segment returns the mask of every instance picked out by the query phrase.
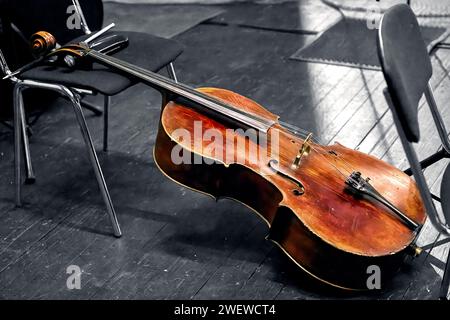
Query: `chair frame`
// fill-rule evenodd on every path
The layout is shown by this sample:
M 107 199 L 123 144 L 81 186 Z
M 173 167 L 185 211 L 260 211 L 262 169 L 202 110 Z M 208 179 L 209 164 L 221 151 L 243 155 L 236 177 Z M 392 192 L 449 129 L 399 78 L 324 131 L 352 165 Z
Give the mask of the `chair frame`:
M 432 195 L 429 188 L 422 170 L 424 170 L 419 161 L 412 142 L 408 140 L 400 122 L 390 95 L 387 88 L 382 91 L 383 92 L 390 109 L 392 110 L 396 127 L 404 150 L 411 167 L 410 169 L 419 187 L 419 191 L 429 218 L 433 226 L 441 233 L 450 236 L 450 228 L 446 222 L 442 221 L 434 204 Z M 433 116 L 433 118 L 440 134 L 445 127 L 445 126 L 435 104 L 430 84 L 427 86 L 426 93 L 426 98 Z M 448 255 L 446 264 L 439 294 L 440 299 L 446 300 L 450 283 L 450 255 Z M 443 150 L 446 150 L 444 141 L 448 141 L 446 135 L 444 140 L 441 136 L 441 139 L 443 143 Z
M 102 171 L 95 149 L 82 109 L 80 101 L 80 90 L 71 88 L 58 84 L 54 84 L 31 80 L 22 80 L 15 77 L 10 78 L 14 85 L 13 93 L 14 125 L 15 184 L 15 202 L 18 207 L 22 206 L 22 193 L 21 189 L 22 181 L 22 151 L 24 151 L 25 157 L 25 165 L 28 175 L 34 176 L 31 164 L 31 159 L 29 151 L 23 97 L 23 91 L 30 88 L 36 88 L 54 91 L 66 98 L 72 103 L 73 109 L 81 131 L 88 153 L 100 190 L 102 196 L 116 237 L 120 237 L 122 234 L 110 195 Z M 2 53 L 0 52 L 1 68 L 6 75 L 11 74 Z
M 420 162 L 414 148 L 414 144 L 408 139 L 401 123 L 393 101 L 388 86 L 383 91 L 384 96 L 389 108 L 392 112 L 395 125 L 403 147 L 411 168 L 404 172 L 414 176 L 415 180 L 418 185 L 420 194 L 426 210 L 428 218 L 437 231 L 447 236 L 450 236 L 450 227 L 447 221 L 443 221 L 440 216 L 433 201 L 434 196 L 432 194 L 424 176 L 423 169 L 444 158 L 449 157 L 450 153 L 450 143 L 446 127 L 441 115 L 438 109 L 431 85 L 429 81 L 424 92 L 426 101 L 429 107 L 442 144 L 442 149 L 433 155 Z M 448 256 L 446 264 L 439 294 L 440 299 L 446 300 L 450 283 L 450 256 Z M 381 30 L 382 18 L 379 29 L 378 38 L 380 48 L 380 59 L 385 60 L 383 45 L 383 38 Z
M 109 109 L 111 97 L 104 94 L 104 102 L 103 111 L 97 106 L 81 99 L 86 95 L 95 95 L 96 93 L 90 90 L 70 87 L 60 84 L 50 83 L 32 80 L 23 80 L 14 76 L 9 79 L 14 83 L 13 94 L 13 102 L 14 118 L 13 122 L 14 136 L 15 176 L 15 203 L 18 207 L 22 206 L 22 160 L 24 163 L 25 169 L 25 178 L 24 182 L 30 184 L 35 182 L 35 176 L 32 164 L 29 143 L 25 111 L 23 99 L 23 92 L 27 89 L 32 88 L 36 88 L 48 90 L 56 92 L 70 101 L 88 152 L 89 159 L 93 168 L 97 181 L 113 230 L 114 236 L 121 237 L 122 233 L 104 176 L 97 155 L 82 109 L 83 107 L 93 112 L 97 115 L 103 114 L 104 118 L 103 125 L 103 151 L 108 151 L 108 131 Z M 86 35 L 92 34 L 91 33 L 78 0 L 72 0 L 77 12 L 80 16 L 81 24 L 82 28 Z M 12 73 L 8 66 L 3 54 L 0 49 L 0 68 L 6 76 Z M 178 82 L 173 63 L 169 63 L 166 67 L 168 74 L 174 81 Z M 24 161 L 22 158 L 23 151 Z

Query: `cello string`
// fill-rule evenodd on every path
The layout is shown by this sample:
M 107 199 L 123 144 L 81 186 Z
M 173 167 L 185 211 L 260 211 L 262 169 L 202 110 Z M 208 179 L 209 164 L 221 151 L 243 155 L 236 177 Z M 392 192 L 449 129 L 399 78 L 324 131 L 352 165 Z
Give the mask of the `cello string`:
M 188 92 L 193 95 L 200 97 L 208 101 L 213 102 L 220 106 L 226 110 L 237 112 L 237 111 L 241 111 L 227 103 L 220 101 L 214 97 L 208 96 L 188 86 L 178 83 L 149 71 L 115 58 L 95 51 L 91 49 L 84 49 L 85 53 L 100 61 L 124 70 L 129 73 L 133 72 L 137 75 L 145 76 L 151 79 L 164 83 L 172 88 L 177 88 L 184 92 Z M 310 133 L 294 126 L 290 124 L 279 121 L 280 125 L 284 125 L 285 129 L 294 133 L 294 135 L 306 134 Z M 267 119 L 255 114 L 246 111 L 238 113 L 242 116 L 253 117 L 250 119 L 256 122 L 263 121 L 267 121 Z M 324 157 L 327 162 L 332 166 L 341 174 L 345 176 L 329 159 L 325 154 L 320 152 L 313 148 L 317 153 Z M 224 114 L 231 118 L 237 119 L 230 114 Z M 321 146 L 317 149 L 325 150 Z M 337 155 L 342 162 L 346 161 L 342 159 Z M 311 141 L 316 142 L 315 137 Z
M 242 112 L 238 108 L 234 108 L 230 103 L 225 103 L 214 97 L 203 94 L 188 86 L 178 83 L 149 71 L 104 54 L 96 52 L 95 50 L 83 48 L 85 54 L 89 55 L 99 61 L 115 67 L 134 75 L 138 76 L 142 79 L 145 77 L 153 80 L 151 83 L 160 87 L 161 88 L 168 88 L 173 91 L 175 88 L 182 93 L 188 93 L 201 98 L 208 102 L 212 102 L 225 110 L 229 110 L 226 114 L 223 110 L 223 114 L 231 118 L 237 119 L 238 117 L 229 113 L 232 111 L 242 116 L 250 118 L 249 123 L 254 122 L 267 125 L 269 129 L 272 124 L 266 123 L 267 119 L 259 115 L 247 112 Z M 324 157 L 327 163 L 333 167 L 336 171 L 347 179 L 348 178 L 329 158 L 329 153 L 317 142 L 318 147 L 317 149 L 310 144 L 311 149 L 317 152 L 320 156 Z M 293 132 L 296 136 L 309 134 L 309 132 L 286 123 L 279 121 L 280 125 L 285 126 L 285 130 Z M 343 159 L 337 154 L 332 158 L 341 160 L 342 165 L 343 164 L 349 165 L 347 161 Z M 318 140 L 313 137 L 311 140 L 315 143 Z M 205 102 L 203 101 L 202 105 L 205 106 Z M 323 150 L 323 153 L 317 150 Z M 165 83 L 165 87 L 161 85 Z
M 355 170 L 350 170 L 348 175 L 344 174 L 340 169 L 327 158 L 328 152 L 319 152 L 318 150 L 320 149 L 326 151 L 323 147 L 319 147 L 321 145 L 315 142 L 313 137 L 310 139 L 318 146 L 317 150 L 311 143 L 310 145 L 311 149 L 315 151 L 318 155 L 323 157 L 327 163 L 333 167 L 336 171 L 346 179 L 351 175 L 349 174 Z M 278 121 L 281 126 L 295 136 L 305 139 L 307 135 L 311 133 L 307 131 L 290 124 L 282 121 Z M 301 136 L 304 135 L 306 136 Z
M 330 165 L 340 174 L 346 179 L 348 178 L 348 175 L 345 174 L 334 164 L 322 153 L 318 152 L 315 148 L 311 146 L 311 148 L 315 151 L 321 156 L 325 158 L 326 162 Z
M 303 139 L 305 139 L 311 132 L 282 121 L 278 121 L 280 125 L 286 129 L 291 133 L 294 135 Z M 324 156 L 326 158 L 331 156 L 330 152 L 324 148 L 323 149 L 323 145 L 325 145 L 321 139 L 317 138 L 314 134 L 311 139 L 317 146 L 316 149 L 319 150 L 323 150 Z M 355 171 L 356 171 L 350 163 L 339 155 L 335 154 L 333 158 L 334 159 L 339 159 L 342 163 L 342 164 L 346 166 L 349 173 L 349 174 Z M 329 160 L 327 159 L 327 161 L 331 161 Z
M 311 133 L 303 129 L 297 127 L 288 123 L 281 121 L 279 121 L 280 126 L 281 125 L 294 135 L 304 139 Z M 318 141 L 320 139 L 317 139 L 313 136 L 311 140 L 315 143 L 317 147 L 315 149 L 311 144 L 311 146 L 315 151 L 323 156 L 327 162 L 329 162 L 335 169 L 339 171 L 339 170 L 329 159 L 329 155 L 331 156 L 327 150 L 322 147 Z M 349 175 L 353 172 L 355 171 L 349 163 L 344 159 L 337 154 L 332 158 L 334 159 L 338 158 L 342 163 L 344 165 L 347 167 L 346 171 L 348 171 Z M 325 152 L 321 153 L 317 150 L 321 150 Z
M 332 157 L 332 158 L 338 160 L 340 160 L 342 165 L 346 167 L 347 168 L 342 168 L 345 170 L 350 174 L 355 171 L 347 161 L 338 155 L 337 154 Z M 321 154 L 330 162 L 332 161 L 328 158 L 332 155 L 322 147 L 319 146 L 316 150 L 318 152 L 317 150 L 322 150 L 325 151 Z M 315 149 L 312 145 L 311 148 L 313 148 Z

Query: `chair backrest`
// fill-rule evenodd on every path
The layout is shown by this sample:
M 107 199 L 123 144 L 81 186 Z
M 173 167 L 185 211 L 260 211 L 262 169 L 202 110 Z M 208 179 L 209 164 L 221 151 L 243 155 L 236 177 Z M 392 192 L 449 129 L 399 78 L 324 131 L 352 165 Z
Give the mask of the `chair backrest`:
M 384 15 L 381 21 L 378 37 L 378 41 L 379 55 L 382 68 L 392 100 L 400 121 L 407 137 L 410 142 L 418 142 L 420 138 L 420 134 L 418 120 L 418 112 L 419 102 L 425 91 L 432 74 L 432 68 L 426 45 L 422 37 L 421 31 L 416 17 L 410 7 L 405 4 L 400 4 L 390 8 Z

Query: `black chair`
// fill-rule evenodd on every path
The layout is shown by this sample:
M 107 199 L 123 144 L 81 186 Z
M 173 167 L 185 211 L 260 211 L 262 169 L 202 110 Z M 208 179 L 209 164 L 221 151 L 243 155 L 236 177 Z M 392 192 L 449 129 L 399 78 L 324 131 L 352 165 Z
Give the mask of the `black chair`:
M 448 134 L 436 104 L 429 81 L 432 75 L 432 67 L 426 46 L 423 40 L 417 19 L 408 5 L 402 4 L 391 7 L 384 15 L 381 21 L 378 37 L 379 53 L 383 73 L 387 83 L 387 87 L 383 92 L 393 114 L 395 123 L 404 149 L 411 166 L 411 170 L 417 183 L 429 218 L 434 227 L 440 232 L 448 236 L 450 232 L 449 224 L 450 220 L 450 165 L 446 167 L 441 186 L 441 195 L 440 199 L 445 221 L 439 215 L 423 173 L 421 164 L 414 149 L 414 144 L 420 141 L 420 135 L 418 114 L 419 102 L 424 94 L 429 106 L 442 143 L 443 150 L 448 153 L 450 149 Z M 448 257 L 441 288 L 440 297 L 446 300 L 448 292 L 450 279 L 450 264 Z M 430 165 L 442 157 L 435 156 L 426 161 L 425 165 Z
M 98 64 L 94 64 L 90 70 L 82 70 L 59 66 L 38 66 L 10 79 L 14 82 L 13 98 L 14 102 L 15 160 L 16 205 L 21 206 L 21 154 L 24 149 L 26 176 L 25 181 L 31 183 L 35 180 L 31 162 L 22 93 L 27 88 L 37 88 L 55 91 L 72 102 L 74 109 L 106 207 L 113 226 L 115 235 L 120 236 L 121 232 L 112 203 L 82 110 L 82 105 L 99 114 L 102 110 L 82 100 L 86 94 L 100 94 L 104 96 L 104 135 L 103 148 L 106 152 L 108 145 L 108 110 L 111 97 L 136 84 L 135 79 L 116 72 Z M 6 60 L 15 69 L 33 59 L 27 42 L 33 33 L 43 30 L 48 31 L 54 35 L 59 43 L 76 42 L 88 38 L 90 31 L 100 29 L 103 22 L 103 5 L 101 0 L 27 0 L 2 0 L 0 4 L 0 11 L 5 41 L 1 45 L 6 57 L 2 61 L 2 68 L 5 73 L 10 73 Z M 118 34 L 130 39 L 128 47 L 114 54 L 118 58 L 155 72 L 167 66 L 169 75 L 176 81 L 176 77 L 172 62 L 182 53 L 182 46 L 175 41 L 161 38 L 146 33 L 113 31 L 103 35 Z M 81 22 L 79 29 L 68 29 L 68 21 L 71 16 L 70 9 L 76 9 Z

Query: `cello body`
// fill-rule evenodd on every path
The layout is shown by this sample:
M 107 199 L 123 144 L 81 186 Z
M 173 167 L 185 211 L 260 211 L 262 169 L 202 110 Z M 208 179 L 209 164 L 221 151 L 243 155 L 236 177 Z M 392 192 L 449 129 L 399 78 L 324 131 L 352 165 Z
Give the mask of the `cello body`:
M 345 190 L 342 174 L 348 165 L 372 178 L 371 183 L 389 200 L 416 222 L 423 224 L 426 216 L 416 184 L 410 177 L 394 167 L 376 158 L 337 144 L 329 146 L 316 146 L 313 151 L 303 158 L 298 167 L 294 169 L 292 163 L 304 141 L 276 124 L 269 130 L 278 135 L 278 149 L 272 153 L 267 150 L 272 148 L 271 141 L 263 145 L 250 139 L 239 137 L 239 131 L 231 140 L 246 139 L 245 148 L 234 148 L 234 152 L 241 153 L 230 160 L 217 156 L 228 151 L 229 146 L 222 142 L 223 150 L 210 148 L 212 139 L 198 139 L 198 129 L 204 134 L 211 129 L 225 136 L 229 125 L 202 112 L 172 101 L 164 101 L 153 157 L 158 167 L 166 176 L 182 185 L 217 198 L 228 197 L 238 201 L 253 209 L 269 226 L 268 238 L 278 245 L 299 267 L 317 279 L 335 287 L 360 290 L 368 289 L 367 280 L 374 270 L 378 267 L 383 282 L 395 273 L 407 254 L 411 252 L 411 246 L 417 235 L 403 224 L 382 205 L 353 195 Z M 227 90 L 211 88 L 200 88 L 201 92 L 214 97 L 246 112 L 275 121 L 279 118 L 252 100 Z M 188 154 L 191 161 L 173 161 L 174 154 Z M 255 151 L 269 155 L 255 161 L 248 161 Z M 179 138 L 179 129 L 188 134 L 194 139 Z M 195 162 L 194 156 L 202 158 L 201 162 Z M 272 154 L 277 160 L 270 163 Z M 338 160 L 333 161 L 333 156 L 339 156 Z

